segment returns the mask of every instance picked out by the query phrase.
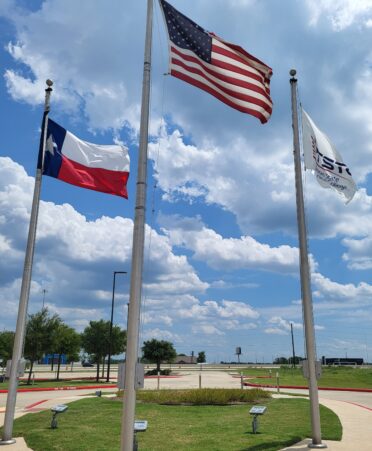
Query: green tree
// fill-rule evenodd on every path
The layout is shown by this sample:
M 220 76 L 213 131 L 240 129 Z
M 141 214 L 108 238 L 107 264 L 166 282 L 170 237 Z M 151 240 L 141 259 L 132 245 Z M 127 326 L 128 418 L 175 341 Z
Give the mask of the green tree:
M 276 364 L 288 364 L 288 359 L 284 357 L 277 357 L 274 361 L 273 363 Z
M 205 363 L 206 361 L 206 355 L 204 351 L 202 351 L 198 353 L 197 362 L 198 363 Z
M 30 360 L 31 365 L 29 370 L 28 385 L 30 383 L 34 362 L 40 360 L 44 354 L 54 347 L 54 337 L 56 328 L 60 325 L 61 321 L 60 317 L 56 314 L 51 317 L 46 307 L 41 310 L 41 311 L 29 316 L 26 327 L 26 333 L 24 355 L 26 359 Z
M 68 356 L 77 356 L 80 349 L 80 335 L 72 328 L 61 322 L 55 330 L 54 335 L 54 352 L 58 354 L 57 380 L 58 382 L 59 378 L 61 361 L 62 354 L 66 354 Z
M 289 357 L 288 362 L 288 364 L 292 364 L 294 363 L 296 365 L 300 364 L 301 361 L 305 359 L 304 358 L 299 356 L 295 356 L 293 359 L 293 357 Z
M 160 372 L 160 366 L 162 362 L 171 362 L 176 358 L 177 354 L 174 348 L 172 343 L 167 341 L 161 340 L 154 339 L 145 341 L 142 347 L 143 358 L 151 362 L 155 362 L 157 366 L 157 371 Z
M 105 357 L 108 355 L 109 341 L 110 321 L 101 320 L 97 321 L 90 321 L 89 326 L 86 327 L 81 335 L 81 343 L 84 350 L 94 358 L 92 360 L 97 364 L 96 382 L 99 382 L 99 375 L 100 363 L 104 361 Z M 119 328 L 119 326 L 113 326 L 112 330 L 111 351 L 112 356 L 124 352 L 126 348 L 126 331 Z
M 11 359 L 12 355 L 13 346 L 15 333 L 12 331 L 2 331 L 4 332 L 0 332 L 0 364 L 3 368 L 4 367 L 6 366 L 6 362 Z

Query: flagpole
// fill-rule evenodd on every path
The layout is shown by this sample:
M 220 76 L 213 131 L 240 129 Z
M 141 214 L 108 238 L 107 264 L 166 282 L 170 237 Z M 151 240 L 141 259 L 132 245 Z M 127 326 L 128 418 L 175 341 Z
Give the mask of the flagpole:
M 48 117 L 50 106 L 50 99 L 53 82 L 47 79 L 46 83 L 48 87 L 45 90 L 45 99 L 44 110 L 37 166 L 33 198 L 26 251 L 24 265 L 20 297 L 15 335 L 13 349 L 6 408 L 2 438 L 0 445 L 6 445 L 15 443 L 16 441 L 12 436 L 17 393 L 18 383 L 18 366 L 23 354 L 26 321 L 31 281 L 33 260 L 39 207 L 45 146 Z
M 321 437 L 321 433 L 318 390 L 316 374 L 316 356 L 314 326 L 309 264 L 307 244 L 307 236 L 304 203 L 301 166 L 300 149 L 299 132 L 297 106 L 297 87 L 296 70 L 292 69 L 290 72 L 291 95 L 294 151 L 294 159 L 295 177 L 296 193 L 297 217 L 300 252 L 300 270 L 302 299 L 306 349 L 306 353 L 309 371 L 309 393 L 311 410 L 312 442 L 307 446 L 310 448 L 327 448 L 326 444 L 322 443 Z
M 125 387 L 123 401 L 123 411 L 121 435 L 121 451 L 133 451 L 135 407 L 136 403 L 135 378 L 136 366 L 138 358 L 139 326 L 142 283 L 142 277 L 144 246 L 146 202 L 146 193 L 148 134 L 151 69 L 152 24 L 153 8 L 153 0 L 147 0 L 147 18 L 145 44 L 141 112 L 137 182 L 136 201 L 133 238 L 130 291 L 128 318 L 127 345 L 125 368 Z

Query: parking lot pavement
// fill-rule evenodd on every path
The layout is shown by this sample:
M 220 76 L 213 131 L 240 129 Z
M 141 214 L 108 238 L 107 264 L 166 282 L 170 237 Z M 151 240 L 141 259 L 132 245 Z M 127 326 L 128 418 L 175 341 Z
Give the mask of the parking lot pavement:
M 219 371 L 179 371 L 179 377 L 161 377 L 145 378 L 145 389 L 156 389 L 159 383 L 159 388 L 166 389 L 180 389 L 199 388 L 200 385 L 203 388 L 240 388 L 240 379 L 232 377 L 232 376 L 229 372 Z

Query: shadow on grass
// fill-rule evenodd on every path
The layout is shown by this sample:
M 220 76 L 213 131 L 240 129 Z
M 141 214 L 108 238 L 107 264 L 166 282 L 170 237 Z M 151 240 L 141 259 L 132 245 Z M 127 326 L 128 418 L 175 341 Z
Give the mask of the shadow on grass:
M 303 438 L 299 436 L 293 436 L 292 438 L 285 441 L 273 441 L 265 443 L 258 444 L 253 446 L 243 448 L 239 451 L 255 451 L 272 450 L 274 449 L 279 450 L 281 449 L 292 445 L 303 440 Z

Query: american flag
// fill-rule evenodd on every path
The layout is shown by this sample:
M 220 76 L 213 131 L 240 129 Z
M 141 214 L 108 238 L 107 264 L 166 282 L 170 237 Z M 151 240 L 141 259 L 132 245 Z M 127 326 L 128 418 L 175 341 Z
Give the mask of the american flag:
M 272 74 L 271 68 L 247 52 L 239 46 L 226 42 L 212 33 L 207 31 L 179 12 L 164 0 L 160 1 L 168 31 L 170 51 L 170 74 L 208 92 L 226 104 L 242 112 L 255 116 L 263 123 L 267 122 L 272 112 L 272 103 L 270 95 L 270 78 Z

